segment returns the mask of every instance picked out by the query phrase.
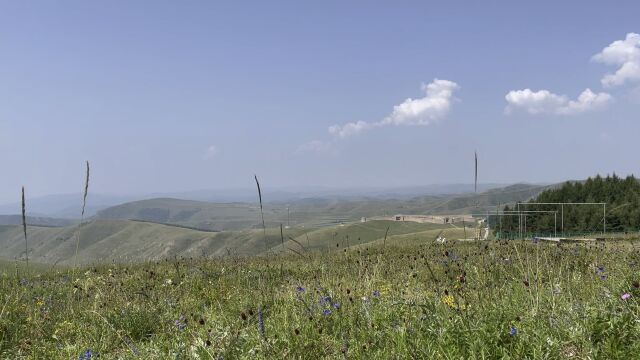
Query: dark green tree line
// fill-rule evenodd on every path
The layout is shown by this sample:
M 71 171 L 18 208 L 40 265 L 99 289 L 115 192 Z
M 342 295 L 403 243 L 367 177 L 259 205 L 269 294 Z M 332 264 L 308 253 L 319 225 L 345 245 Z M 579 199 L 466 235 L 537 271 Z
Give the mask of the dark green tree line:
M 640 229 L 640 181 L 633 176 L 629 176 L 623 179 L 614 174 L 605 178 L 598 175 L 583 182 L 567 182 L 558 188 L 546 190 L 527 203 L 607 203 L 606 222 L 607 231 L 631 231 Z M 564 205 L 564 232 L 597 232 L 603 230 L 603 207 L 596 205 Z M 527 231 L 531 233 L 550 234 L 554 233 L 554 213 L 549 213 L 526 214 Z M 519 227 L 519 220 L 517 216 L 505 216 L 501 219 L 495 218 L 491 220 L 496 231 L 511 232 L 517 232 Z M 558 211 L 557 220 L 557 229 L 560 233 L 562 219 L 560 205 L 521 205 L 520 210 L 535 210 Z M 513 211 L 517 209 L 517 204 L 504 207 L 504 211 Z

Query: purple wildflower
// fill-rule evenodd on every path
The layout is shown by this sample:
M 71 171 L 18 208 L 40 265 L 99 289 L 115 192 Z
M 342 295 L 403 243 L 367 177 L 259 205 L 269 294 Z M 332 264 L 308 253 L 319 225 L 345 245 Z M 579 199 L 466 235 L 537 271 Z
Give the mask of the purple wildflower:
M 80 360 L 87 360 L 93 358 L 93 354 L 92 350 L 88 349 L 77 359 Z M 96 354 L 96 357 L 99 357 L 99 354 Z
M 340 309 L 341 306 L 340 303 L 334 303 L 333 306 L 335 309 Z
M 179 319 L 175 320 L 174 325 L 180 330 L 185 330 L 183 329 L 187 326 L 186 325 L 184 322 L 185 319 L 184 315 L 180 315 Z
M 373 296 L 377 298 L 380 297 L 380 293 L 379 290 L 375 290 L 373 293 Z
M 324 310 L 323 311 L 323 315 L 326 316 L 331 315 L 332 311 L 330 309 L 326 309 Z
M 515 336 L 516 335 L 518 331 L 516 327 L 515 326 L 511 326 L 510 329 L 509 333 L 511 336 Z
M 320 302 L 321 305 L 324 305 L 332 302 L 332 300 L 330 296 L 325 296 L 327 297 L 321 297 Z
M 631 296 L 631 294 L 627 293 L 623 293 L 625 294 L 621 295 L 621 299 L 624 300 L 628 300 Z
M 604 281 L 605 279 L 606 281 L 607 276 L 605 275 L 600 275 L 600 279 Z
M 305 292 L 306 289 L 304 287 L 300 286 L 299 285 L 296 289 L 297 294 L 298 293 L 302 293 Z

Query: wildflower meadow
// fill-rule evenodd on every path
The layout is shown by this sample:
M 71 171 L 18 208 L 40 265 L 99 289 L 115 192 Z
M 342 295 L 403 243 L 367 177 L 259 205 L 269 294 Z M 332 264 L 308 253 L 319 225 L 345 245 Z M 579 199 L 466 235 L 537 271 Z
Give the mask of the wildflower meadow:
M 4 359 L 311 359 L 319 358 L 380 359 L 633 359 L 640 354 L 640 254 L 636 240 L 578 243 L 561 243 L 491 240 L 474 242 L 425 243 L 407 246 L 360 246 L 348 249 L 255 257 L 198 258 L 178 259 L 140 264 L 100 265 L 77 268 L 42 268 L 6 267 L 0 278 L 0 357 Z

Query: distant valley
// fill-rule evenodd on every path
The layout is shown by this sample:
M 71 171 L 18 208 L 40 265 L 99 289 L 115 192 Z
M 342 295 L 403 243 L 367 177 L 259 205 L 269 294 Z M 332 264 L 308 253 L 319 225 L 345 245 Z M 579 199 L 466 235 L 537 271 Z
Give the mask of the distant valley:
M 494 211 L 498 205 L 527 200 L 554 186 L 518 184 L 505 187 L 490 189 L 481 193 L 468 193 L 448 195 L 427 195 L 404 199 L 363 198 L 349 199 L 330 197 L 305 198 L 288 202 L 270 202 L 263 205 L 266 228 L 266 243 L 261 224 L 258 203 L 236 202 L 218 203 L 170 198 L 157 198 L 127 202 L 102 209 L 78 226 L 80 220 L 31 216 L 27 217 L 30 260 L 35 262 L 68 264 L 72 261 L 78 236 L 80 241 L 78 258 L 83 262 L 101 262 L 110 261 L 123 262 L 170 258 L 176 256 L 199 256 L 258 255 L 267 251 L 303 251 L 334 246 L 333 242 L 338 241 L 354 246 L 382 240 L 388 226 L 392 237 L 416 232 L 433 239 L 443 231 L 455 231 L 455 227 L 442 225 L 375 221 L 360 223 L 361 218 L 400 214 L 467 214 Z M 20 215 L 2 215 L 0 219 L 0 259 L 23 259 L 25 252 Z M 283 228 L 282 237 L 280 231 L 281 223 Z

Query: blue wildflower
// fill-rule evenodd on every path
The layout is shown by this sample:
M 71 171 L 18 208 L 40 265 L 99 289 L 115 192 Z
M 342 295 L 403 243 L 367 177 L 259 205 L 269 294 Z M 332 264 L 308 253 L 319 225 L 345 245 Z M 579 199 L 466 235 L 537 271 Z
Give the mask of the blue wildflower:
M 333 306 L 335 309 L 340 309 L 341 306 L 340 303 L 334 303 Z
M 80 355 L 81 356 L 77 359 L 80 360 L 87 360 L 93 358 L 94 353 L 89 349 L 87 349 L 84 354 Z M 99 357 L 99 354 L 96 354 L 96 357 Z
M 184 322 L 185 318 L 184 315 L 180 315 L 179 319 L 174 321 L 175 326 L 180 330 L 185 330 L 183 329 L 187 326 L 186 325 Z
M 599 273 L 603 273 L 605 270 L 603 266 L 598 266 L 596 272 Z
M 332 311 L 330 309 L 326 309 L 324 310 L 323 311 L 323 315 L 326 316 L 331 315 Z
M 380 292 L 377 290 L 376 289 L 373 293 L 373 296 L 377 298 L 378 297 L 380 297 Z
M 511 336 L 515 336 L 516 335 L 518 331 L 516 327 L 515 326 L 511 326 L 510 329 L 509 333 Z
M 605 279 L 606 281 L 607 276 L 605 275 L 600 275 L 600 279 L 604 281 Z
M 327 297 L 321 297 L 320 302 L 321 305 L 324 305 L 332 302 L 332 300 L 330 296 L 325 296 Z
M 298 293 L 302 293 L 305 292 L 305 288 L 301 286 L 299 286 L 296 288 L 296 292 Z

